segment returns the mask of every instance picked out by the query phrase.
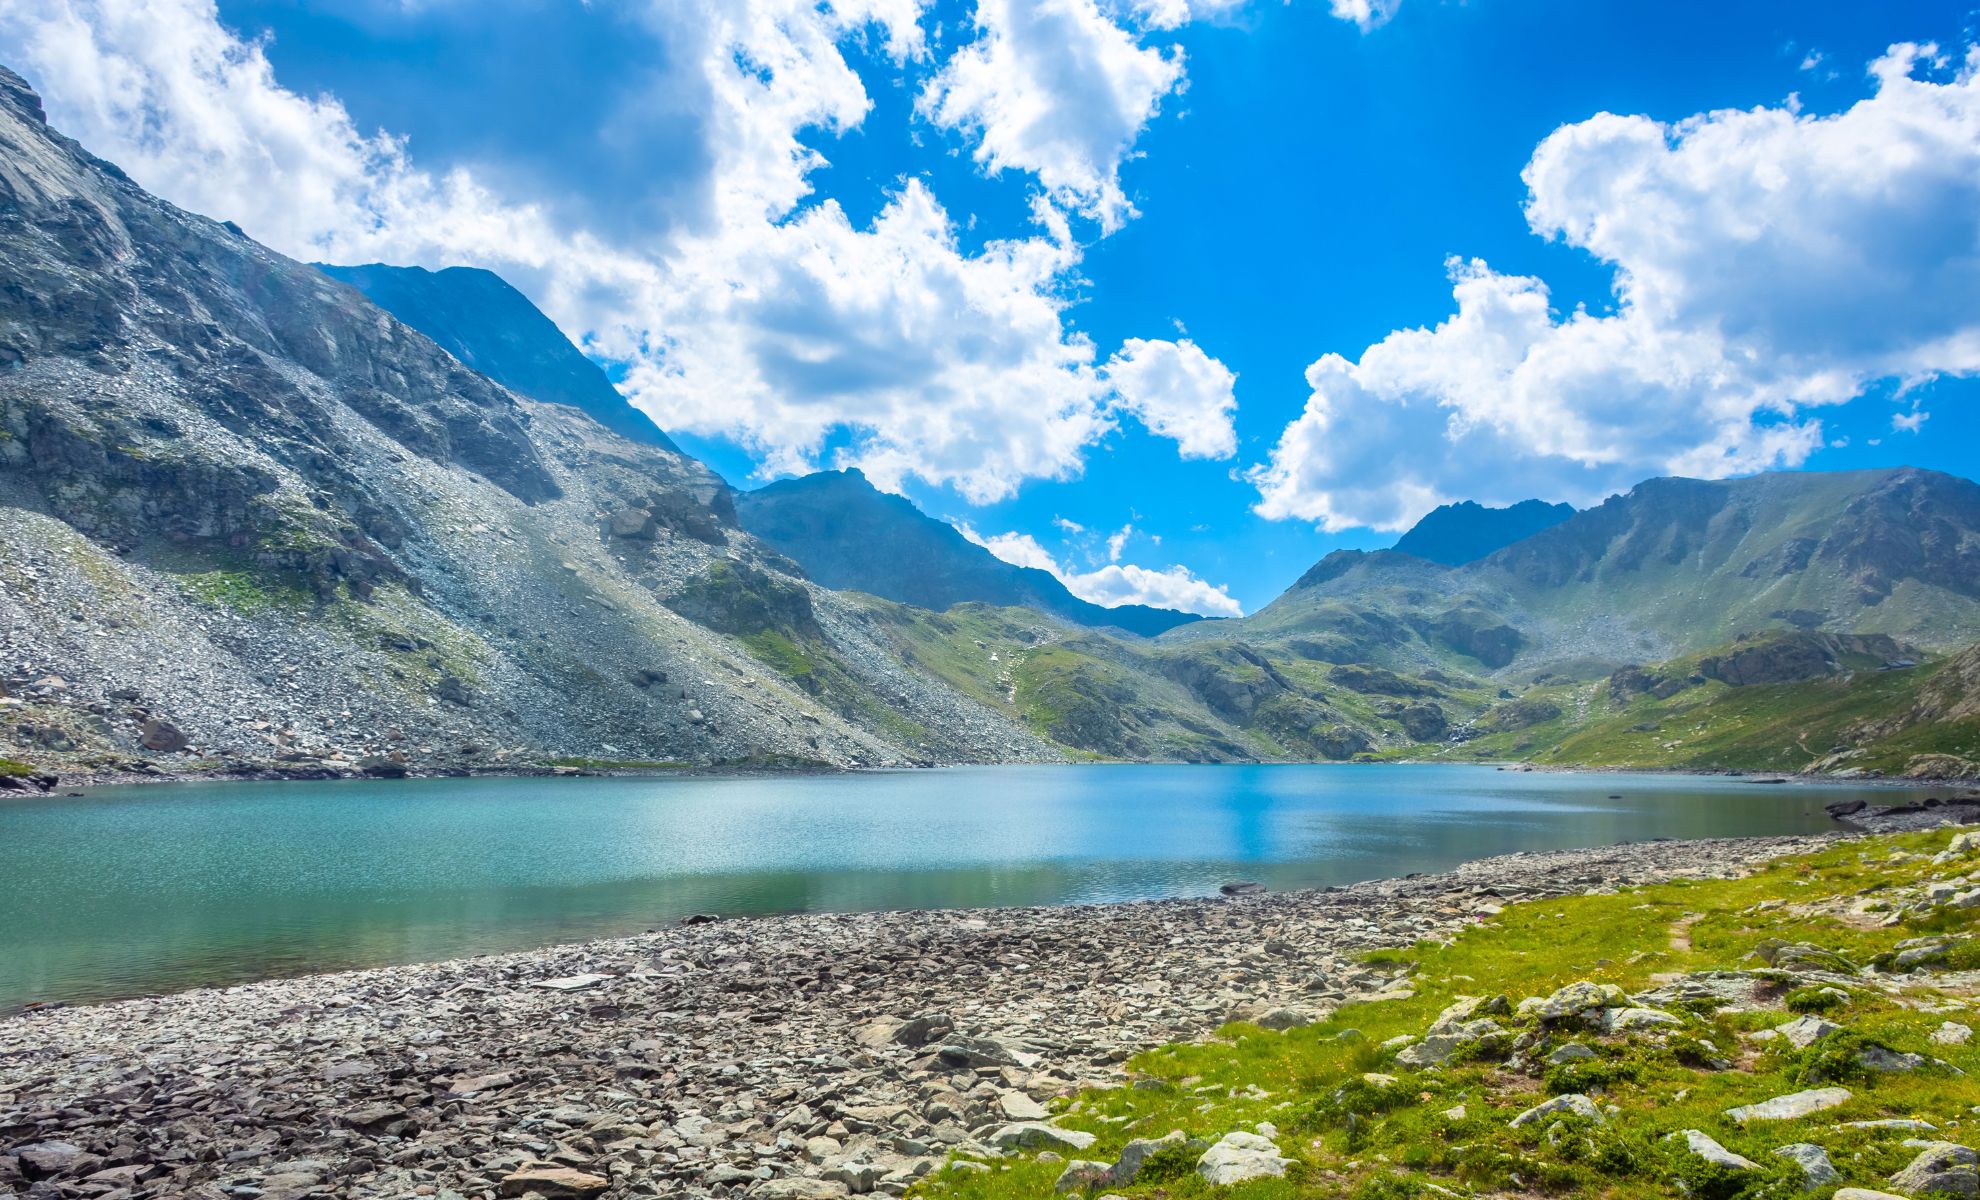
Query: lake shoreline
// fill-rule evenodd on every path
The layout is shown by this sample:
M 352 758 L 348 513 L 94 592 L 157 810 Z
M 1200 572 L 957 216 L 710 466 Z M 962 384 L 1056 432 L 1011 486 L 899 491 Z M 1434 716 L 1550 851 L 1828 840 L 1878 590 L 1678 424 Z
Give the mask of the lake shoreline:
M 56 776 L 57 782 L 46 790 L 0 790 L 0 802 L 9 797 L 73 796 L 97 789 L 160 784 L 370 781 L 460 778 L 648 778 L 653 779 L 814 777 L 1034 763 L 943 763 L 921 762 L 890 766 L 840 767 L 822 763 L 788 764 L 685 764 L 678 766 L 571 766 L 488 764 L 437 771 L 414 768 L 404 772 L 294 768 L 257 764 L 236 769 L 82 773 Z M 1066 762 L 1063 766 L 1281 766 L 1314 767 L 1471 766 L 1507 772 L 1558 775 L 1639 775 L 1649 777 L 1751 778 L 1754 783 L 1817 784 L 1902 790 L 1941 788 L 1980 794 L 1980 778 L 1927 779 L 1898 776 L 1841 776 L 1799 772 L 1763 772 L 1732 768 L 1542 765 L 1510 760 L 1457 762 L 1447 759 L 1386 759 L 1372 762 L 1268 760 L 1240 763 L 1197 763 L 1131 760 Z
M 1766 860 L 1834 843 L 1841 834 L 1645 842 L 1484 858 L 1447 871 L 1318 890 L 1104 905 L 813 914 L 698 921 L 644 935 L 460 960 L 292 978 L 90 1006 L 43 1008 L 0 1019 L 0 1186 L 27 1170 L 64 1181 L 127 1167 L 129 1195 L 219 1197 L 248 1186 L 268 1200 L 331 1194 L 492 1193 L 528 1162 L 544 1160 L 609 1181 L 608 1196 L 759 1195 L 771 1200 L 825 1200 L 857 1190 L 897 1194 L 954 1148 L 975 1148 L 1055 1095 L 1122 1079 L 1121 1063 L 1140 1048 L 1204 1036 L 1232 1018 L 1296 1025 L 1344 1003 L 1408 986 L 1396 969 L 1362 962 L 1367 951 L 1448 936 L 1510 902 L 1685 877 L 1730 877 Z M 26 1162 L 16 1151 L 32 1145 L 62 1147 Z

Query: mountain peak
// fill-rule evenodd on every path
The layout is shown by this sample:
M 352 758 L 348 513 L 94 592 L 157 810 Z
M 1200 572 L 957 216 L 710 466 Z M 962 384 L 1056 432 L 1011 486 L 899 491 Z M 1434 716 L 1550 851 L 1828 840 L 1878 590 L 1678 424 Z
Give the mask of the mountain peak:
M 968 539 L 953 526 L 922 513 L 910 499 L 875 487 L 856 467 L 777 481 L 737 497 L 738 520 L 747 530 L 802 566 L 813 580 L 827 587 L 859 591 L 937 612 L 968 601 L 1003 607 L 1029 605 L 1091 628 L 1113 627 L 1148 637 L 1203 618 L 1193 614 L 1139 605 L 1104 607 L 1076 597 L 1051 572 L 1010 564 Z
M 1502 548 L 1551 527 L 1573 516 L 1576 511 L 1570 504 L 1551 504 L 1533 498 L 1502 508 L 1487 507 L 1470 500 L 1440 506 L 1420 520 L 1396 542 L 1393 550 L 1450 566 L 1457 566 L 1481 559 Z
M 644 414 L 623 397 L 601 368 L 581 352 L 525 295 L 497 273 L 478 267 L 450 266 L 438 270 L 374 263 L 349 266 L 316 264 L 318 270 L 359 290 L 370 300 L 437 343 L 461 362 L 517 393 L 540 401 L 575 407 L 614 432 L 631 440 L 678 452 L 678 447 Z

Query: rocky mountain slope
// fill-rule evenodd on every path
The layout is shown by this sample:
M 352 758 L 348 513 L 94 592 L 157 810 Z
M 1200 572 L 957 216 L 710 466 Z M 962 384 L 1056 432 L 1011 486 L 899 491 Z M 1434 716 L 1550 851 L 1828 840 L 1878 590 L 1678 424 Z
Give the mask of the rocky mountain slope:
M 737 497 L 738 517 L 744 528 L 800 564 L 811 578 L 830 588 L 860 591 L 939 612 L 961 603 L 1030 607 L 1081 625 L 1151 636 L 1181 625 L 1205 620 L 1194 614 L 1140 605 L 1105 607 L 1077 598 L 1050 572 L 1006 563 L 947 523 L 926 516 L 907 498 L 879 491 L 857 469 L 820 472 L 800 478 L 779 481 Z
M 47 126 L 37 98 L 19 77 L 0 71 L 0 354 L 0 757 L 61 769 L 395 771 L 552 760 L 877 762 L 1052 757 L 1057 752 L 1010 718 L 910 669 L 884 650 L 863 607 L 799 579 L 736 525 L 727 487 L 697 463 L 662 446 L 624 440 L 574 408 L 529 400 L 503 388 L 345 285 L 266 249 L 229 226 L 170 207 Z
M 677 450 L 650 418 L 627 402 L 596 363 L 584 355 L 545 314 L 499 275 L 477 268 L 451 267 L 437 271 L 380 264 L 349 266 L 315 264 L 318 270 L 361 291 L 378 306 L 425 335 L 463 363 L 523 397 L 575 407 L 628 440 Z
M 1980 643 L 1945 659 L 1915 664 L 1893 640 L 1883 635 L 1841 636 L 1812 631 L 1755 636 L 1668 663 L 1623 667 L 1602 681 L 1556 681 L 1536 687 L 1487 711 L 1435 754 L 1452 759 L 1526 759 L 1548 765 L 1808 771 L 1849 776 L 1870 774 L 1942 779 L 1980 779 Z
M 1471 501 L 1442 505 L 1422 518 L 1395 543 L 1393 550 L 1449 566 L 1460 566 L 1556 525 L 1574 515 L 1576 510 L 1569 504 L 1551 504 L 1537 500 L 1527 500 L 1505 508 L 1489 508 Z
M 1451 567 L 1393 551 L 1331 553 L 1269 607 L 1216 633 L 1257 643 L 1299 644 L 1309 653 L 1339 661 L 1369 661 L 1401 669 L 1456 666 L 1522 682 L 1549 672 L 1595 677 L 1627 663 L 1662 660 L 1723 643 L 1740 634 L 1797 628 L 1886 634 L 1929 649 L 1952 650 L 1980 638 L 1980 484 L 1940 473 L 1908 469 L 1835 473 L 1793 472 L 1717 481 L 1657 479 L 1465 566 Z

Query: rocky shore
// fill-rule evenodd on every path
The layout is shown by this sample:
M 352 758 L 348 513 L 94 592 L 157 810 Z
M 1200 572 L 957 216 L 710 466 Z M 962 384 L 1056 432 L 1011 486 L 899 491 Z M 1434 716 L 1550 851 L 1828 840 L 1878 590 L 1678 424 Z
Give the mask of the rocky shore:
M 1344 1001 L 1404 992 L 1404 969 L 1361 963 L 1366 951 L 1443 937 L 1517 899 L 1580 893 L 1676 877 L 1724 877 L 1827 839 L 1775 838 L 1646 843 L 1485 859 L 1448 872 L 1314 891 L 1086 907 L 816 915 L 690 923 L 646 936 L 453 962 L 284 980 L 92 1007 L 39 1010 L 0 1021 L 0 1196 L 297 1200 L 333 1196 L 760 1196 L 772 1200 L 825 1200 L 850 1194 L 898 1194 L 958 1148 L 984 1157 L 1039 1142 L 1045 1102 L 1086 1085 L 1124 1082 L 1124 1060 L 1148 1045 L 1203 1037 L 1234 1017 L 1282 1028 L 1310 1021 Z

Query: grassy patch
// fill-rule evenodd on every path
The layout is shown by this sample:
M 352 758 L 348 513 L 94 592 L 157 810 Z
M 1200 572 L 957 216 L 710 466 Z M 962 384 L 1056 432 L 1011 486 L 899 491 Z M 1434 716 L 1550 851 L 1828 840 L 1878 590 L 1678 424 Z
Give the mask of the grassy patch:
M 191 599 L 215 607 L 224 607 L 246 616 L 253 616 L 276 608 L 299 610 L 310 606 L 312 594 L 290 583 L 268 581 L 249 571 L 236 569 L 217 569 L 178 576 L 179 586 Z
M 1799 1170 L 1772 1151 L 1798 1140 L 1823 1145 L 1846 1185 L 1889 1190 L 1888 1177 L 1917 1153 L 1900 1145 L 1904 1133 L 1840 1128 L 1840 1123 L 1893 1117 L 1929 1120 L 1954 1141 L 1980 1098 L 1980 1048 L 1934 1043 L 1929 1034 L 1947 1019 L 1972 1021 L 1971 981 L 1921 979 L 1901 993 L 1877 986 L 1880 976 L 1848 980 L 1849 1001 L 1827 1017 L 1845 1028 L 1805 1049 L 1749 1036 L 1795 1018 L 1785 1001 L 1811 981 L 1767 968 L 1753 953 L 1771 940 L 1813 943 L 1861 964 L 1953 918 L 1924 912 L 1888 926 L 1855 910 L 1866 890 L 1898 898 L 1897 912 L 1913 914 L 1925 880 L 1973 871 L 1980 858 L 1933 869 L 1927 856 L 1947 845 L 1948 833 L 1938 832 L 1848 842 L 1729 881 L 1678 881 L 1621 892 L 1514 904 L 1447 943 L 1432 942 L 1367 958 L 1376 964 L 1413 964 L 1411 997 L 1347 1005 L 1322 1022 L 1280 1034 L 1233 1024 L 1212 1041 L 1161 1047 L 1129 1063 L 1149 1086 L 1090 1091 L 1071 1101 L 1061 1123 L 1099 1136 L 1082 1158 L 1111 1160 L 1127 1140 L 1177 1130 L 1210 1140 L 1269 1121 L 1281 1153 L 1296 1161 L 1288 1177 L 1219 1190 L 1190 1173 L 1106 1190 L 1161 1200 L 1228 1194 L 1247 1200 L 1283 1197 L 1379 1197 L 1486 1192 L 1607 1198 L 1788 1196 L 1801 1194 Z M 1753 998 L 1723 1005 L 1663 1006 L 1682 1023 L 1614 1036 L 1587 1025 L 1541 1023 L 1534 1015 L 1497 1018 L 1520 1039 L 1508 1060 L 1459 1055 L 1440 1068 L 1408 1071 L 1382 1043 L 1399 1035 L 1418 1036 L 1461 994 L 1521 999 L 1584 980 L 1641 994 L 1688 972 L 1752 971 Z M 1062 1165 L 1028 1156 L 996 1163 L 988 1173 L 937 1172 L 916 1193 L 941 1200 L 1014 1200 L 1049 1195 Z M 1845 1105 L 1799 1120 L 1739 1125 L 1726 1110 L 1838 1079 L 1854 1094 Z M 1561 1091 L 1589 1095 L 1603 1116 L 1510 1124 L 1513 1117 Z M 1680 1131 L 1699 1130 L 1759 1165 L 1754 1171 L 1716 1168 L 1688 1150 Z M 1872 1045 L 1945 1062 L 1913 1071 L 1879 1072 L 1865 1068 L 1861 1054 Z M 1593 1055 L 1550 1065 L 1550 1055 L 1572 1041 Z
M 36 769 L 31 764 L 10 758 L 0 757 L 0 776 L 15 778 L 23 778 L 35 773 Z

